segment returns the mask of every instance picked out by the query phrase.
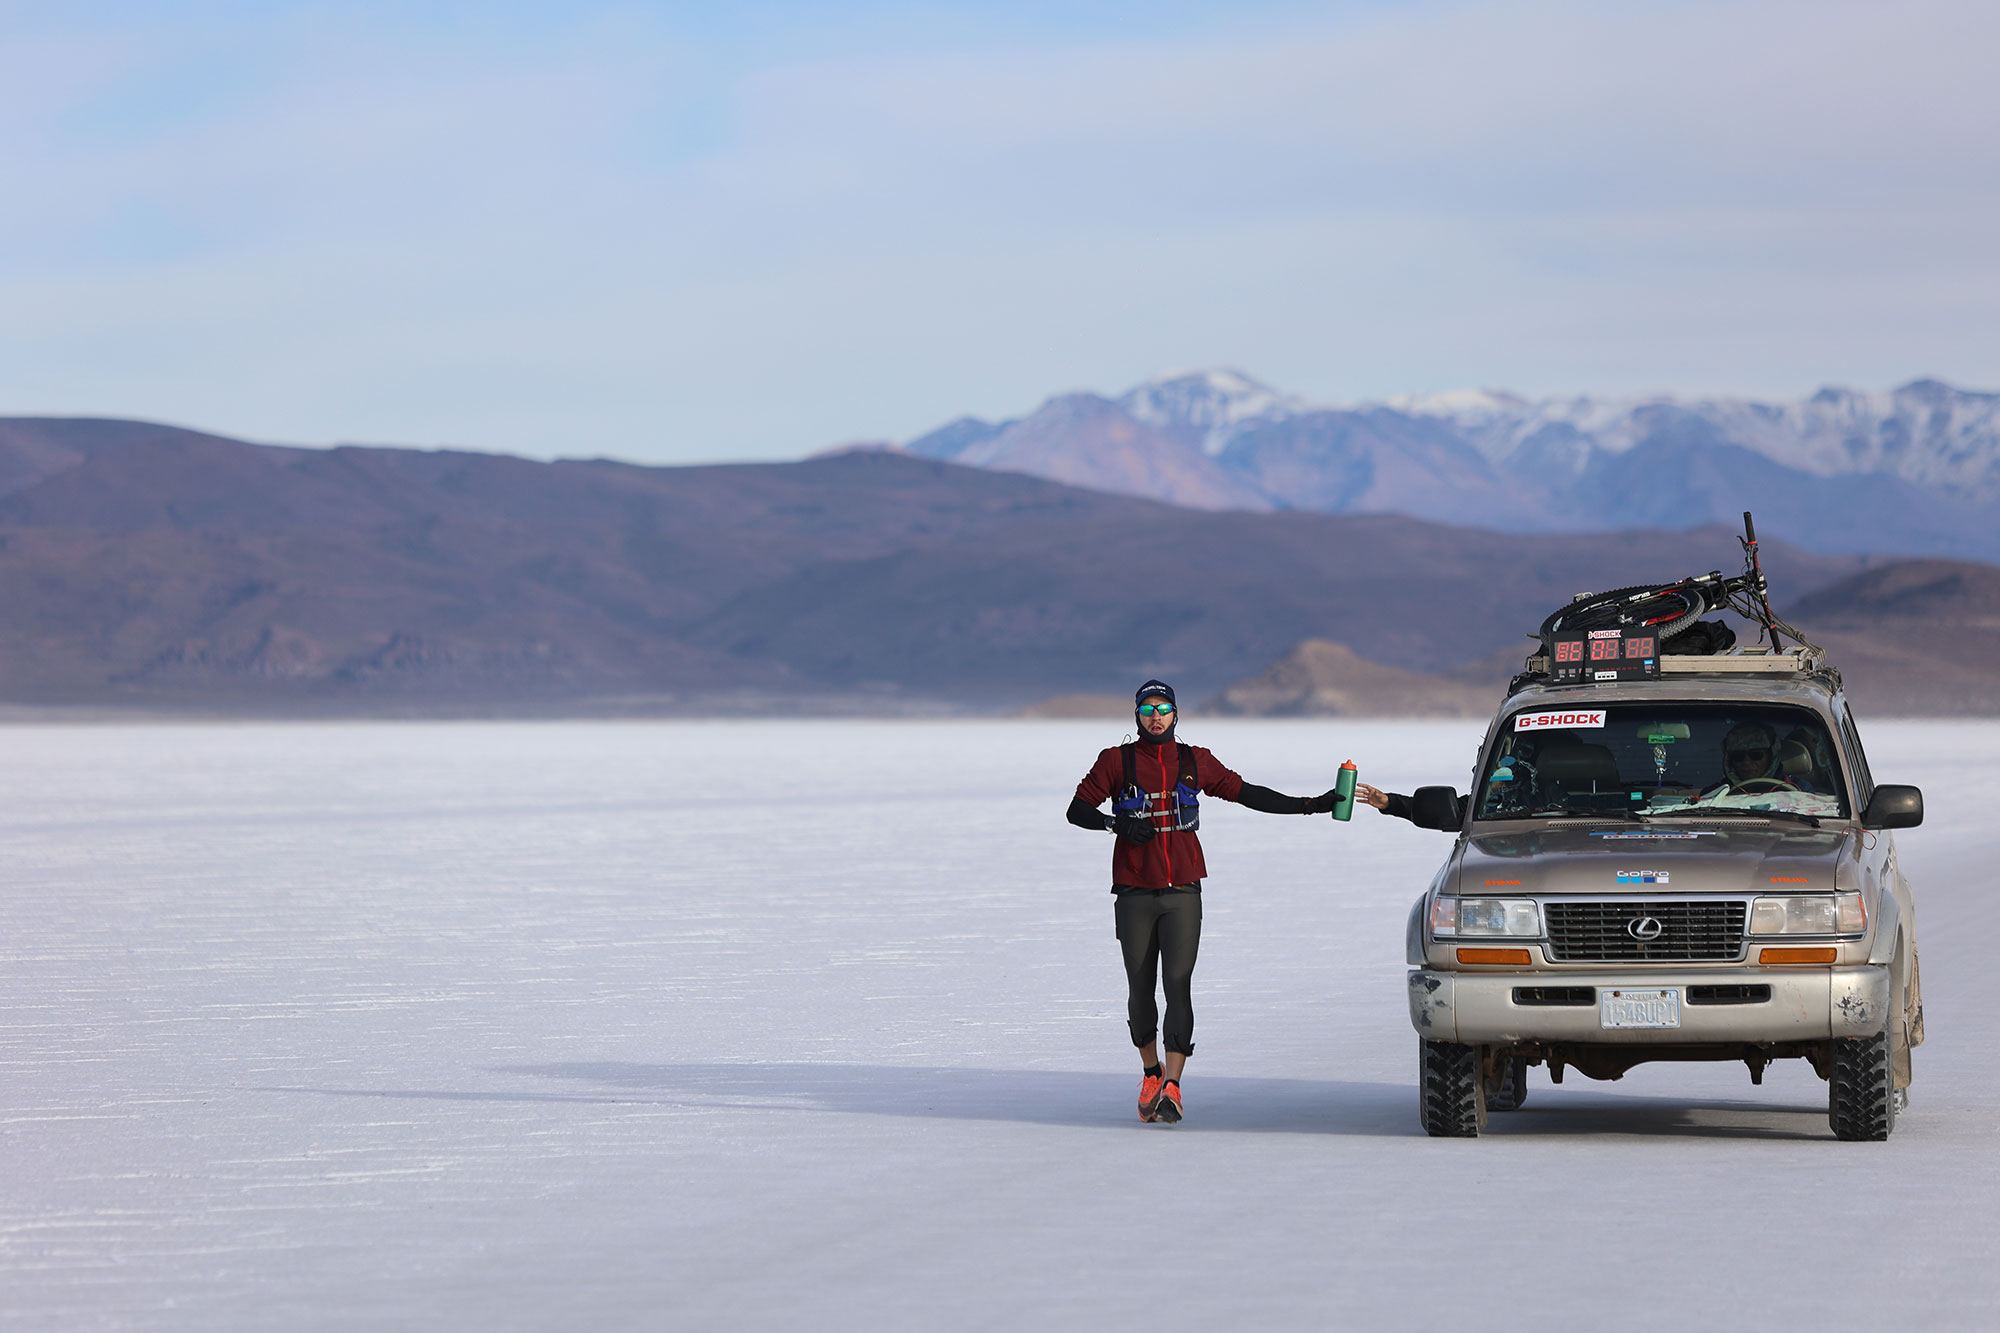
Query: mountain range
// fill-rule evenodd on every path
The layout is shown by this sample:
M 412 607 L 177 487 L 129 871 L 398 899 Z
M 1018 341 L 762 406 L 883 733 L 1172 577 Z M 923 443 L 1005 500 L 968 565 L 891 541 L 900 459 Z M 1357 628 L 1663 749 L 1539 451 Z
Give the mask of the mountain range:
M 1829 553 L 1899 553 L 2000 559 L 2000 394 L 1969 392 L 1929 379 L 1875 395 L 1828 387 L 1799 402 L 1772 404 L 1725 398 L 1529 398 L 1489 391 L 1410 396 L 1381 403 L 1317 406 L 1227 369 L 1167 376 L 1110 398 L 1085 392 L 1054 396 L 1023 417 L 998 422 L 963 417 L 901 446 L 912 454 L 1200 508 L 1396 514 L 1513 532 L 1590 531 L 1734 524 L 1746 508 L 1801 547 Z
M 1459 711 L 1468 688 L 1489 700 L 1518 666 L 1543 615 L 1576 592 L 1735 565 L 1730 531 L 1495 532 L 1387 515 L 1188 508 L 886 451 L 857 451 L 795 463 L 653 468 L 606 460 L 543 462 L 473 452 L 267 446 L 137 421 L 15 418 L 0 425 L 0 704 L 271 714 L 1008 711 L 1059 695 L 1124 695 L 1146 675 L 1165 674 L 1194 702 L 1229 695 L 1234 712 Z M 1884 561 L 1801 550 L 1777 528 L 1761 531 L 1781 608 L 1854 644 L 1856 697 L 1866 711 L 2000 711 L 1991 663 L 2000 624 L 2000 569 L 1960 561 Z

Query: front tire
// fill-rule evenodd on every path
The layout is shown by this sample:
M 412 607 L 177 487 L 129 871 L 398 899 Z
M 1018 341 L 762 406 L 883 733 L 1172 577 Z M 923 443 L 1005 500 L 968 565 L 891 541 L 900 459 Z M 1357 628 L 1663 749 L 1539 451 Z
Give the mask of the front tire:
M 1847 1141 L 1882 1141 L 1891 1137 L 1898 1108 L 1893 1079 L 1891 1030 L 1901 1015 L 1891 1014 L 1881 1031 L 1865 1038 L 1839 1038 L 1832 1041 L 1829 1082 L 1829 1122 L 1837 1139 Z
M 1476 1137 L 1485 1124 L 1486 1100 L 1478 1047 L 1420 1038 L 1420 1120 L 1427 1134 L 1433 1137 Z

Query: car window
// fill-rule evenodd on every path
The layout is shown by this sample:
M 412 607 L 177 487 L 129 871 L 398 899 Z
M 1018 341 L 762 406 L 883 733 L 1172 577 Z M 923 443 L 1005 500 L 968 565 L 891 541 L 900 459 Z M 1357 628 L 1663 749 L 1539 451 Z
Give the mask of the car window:
M 1525 818 L 1558 813 L 1668 813 L 1736 808 L 1839 817 L 1847 815 L 1839 747 L 1825 721 L 1811 709 L 1784 705 L 1633 702 L 1582 708 L 1529 707 L 1505 719 L 1474 792 L 1478 819 Z

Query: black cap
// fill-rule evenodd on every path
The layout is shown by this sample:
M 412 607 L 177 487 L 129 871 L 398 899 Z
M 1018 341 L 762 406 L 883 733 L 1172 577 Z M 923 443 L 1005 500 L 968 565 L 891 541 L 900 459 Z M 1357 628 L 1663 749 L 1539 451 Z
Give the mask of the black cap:
M 1141 686 L 1135 694 L 1135 706 L 1150 697 L 1157 696 L 1163 697 L 1177 708 L 1177 702 L 1173 688 L 1160 680 L 1152 679 Z

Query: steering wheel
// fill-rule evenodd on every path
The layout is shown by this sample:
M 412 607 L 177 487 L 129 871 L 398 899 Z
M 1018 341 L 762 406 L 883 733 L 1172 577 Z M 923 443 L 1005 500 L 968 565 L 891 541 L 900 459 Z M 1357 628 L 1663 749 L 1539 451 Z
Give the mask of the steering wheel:
M 1765 776 L 1734 781 L 1729 784 L 1730 789 L 1738 792 L 1749 793 L 1755 790 L 1774 791 L 1795 791 L 1799 790 L 1793 782 L 1779 777 Z

